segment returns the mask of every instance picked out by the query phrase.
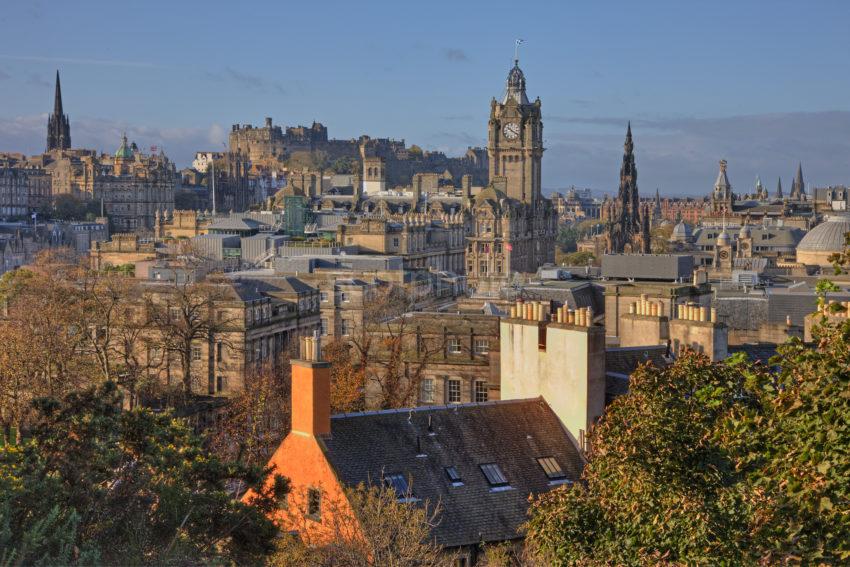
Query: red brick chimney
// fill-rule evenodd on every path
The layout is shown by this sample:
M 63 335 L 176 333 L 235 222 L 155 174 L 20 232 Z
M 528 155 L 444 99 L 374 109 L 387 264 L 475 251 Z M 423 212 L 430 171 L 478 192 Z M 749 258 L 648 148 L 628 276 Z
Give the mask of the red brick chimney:
M 293 432 L 314 436 L 330 435 L 330 364 L 322 360 L 320 337 L 315 333 L 313 337 L 305 337 L 301 339 L 300 358 L 291 361 L 292 371 L 292 420 L 291 427 Z

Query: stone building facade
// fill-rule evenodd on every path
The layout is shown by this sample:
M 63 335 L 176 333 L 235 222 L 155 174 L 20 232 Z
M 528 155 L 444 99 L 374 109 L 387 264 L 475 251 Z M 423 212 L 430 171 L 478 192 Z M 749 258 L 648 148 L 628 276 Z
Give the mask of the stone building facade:
M 112 158 L 104 156 L 100 163 L 100 171 L 95 180 L 92 198 L 101 202 L 104 212 L 118 232 L 143 231 L 154 231 L 156 212 L 174 209 L 174 193 L 178 180 L 175 165 L 163 154 L 144 155 L 129 145 L 124 135 L 121 145 Z
M 351 222 L 340 224 L 337 229 L 337 241 L 346 246 L 357 246 L 361 253 L 402 256 L 406 269 L 425 268 L 462 273 L 464 268 L 464 217 L 459 213 L 452 215 L 444 214 L 433 220 L 424 213 L 405 213 L 399 221 L 378 217 L 364 216 Z

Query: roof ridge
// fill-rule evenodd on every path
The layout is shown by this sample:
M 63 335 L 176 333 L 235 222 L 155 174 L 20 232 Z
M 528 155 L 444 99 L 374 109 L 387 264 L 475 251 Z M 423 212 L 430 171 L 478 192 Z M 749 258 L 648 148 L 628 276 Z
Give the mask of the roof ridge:
M 338 419 L 350 417 L 358 417 L 374 415 L 382 415 L 399 414 L 417 412 L 461 409 L 475 407 L 490 406 L 531 402 L 545 400 L 541 395 L 537 397 L 507 400 L 492 400 L 484 402 L 471 402 L 456 404 L 445 404 L 420 406 L 409 408 L 394 408 L 379 410 L 371 410 L 360 412 L 356 412 L 342 413 L 331 415 L 331 419 Z

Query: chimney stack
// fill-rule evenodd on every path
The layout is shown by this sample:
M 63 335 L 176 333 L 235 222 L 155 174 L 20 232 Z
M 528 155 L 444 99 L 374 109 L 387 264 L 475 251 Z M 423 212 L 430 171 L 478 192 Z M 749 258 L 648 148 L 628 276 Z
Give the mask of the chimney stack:
M 310 337 L 301 337 L 299 358 L 291 361 L 292 371 L 292 431 L 310 436 L 330 435 L 330 364 L 322 360 L 321 340 L 317 331 Z

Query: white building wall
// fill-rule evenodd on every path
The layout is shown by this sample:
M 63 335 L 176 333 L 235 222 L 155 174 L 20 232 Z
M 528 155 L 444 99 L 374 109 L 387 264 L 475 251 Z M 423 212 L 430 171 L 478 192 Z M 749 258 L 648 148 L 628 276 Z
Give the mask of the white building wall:
M 550 323 L 546 326 L 546 349 L 540 349 L 539 323 L 533 321 L 503 320 L 501 324 L 501 399 L 522 399 L 542 396 L 547 402 L 573 437 L 578 441 L 582 440 L 594 422 L 604 412 L 605 390 L 605 366 L 604 331 L 602 327 L 580 327 L 571 325 Z

